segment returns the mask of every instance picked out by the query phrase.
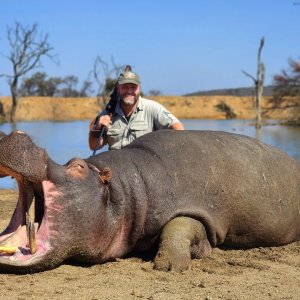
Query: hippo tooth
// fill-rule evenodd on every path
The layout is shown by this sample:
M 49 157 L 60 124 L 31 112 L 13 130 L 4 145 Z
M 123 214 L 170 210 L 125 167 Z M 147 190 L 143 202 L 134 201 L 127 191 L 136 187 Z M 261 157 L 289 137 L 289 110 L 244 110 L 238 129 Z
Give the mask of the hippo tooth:
M 35 227 L 34 222 L 29 222 L 28 231 L 29 238 L 29 242 L 30 250 L 31 254 L 35 254 L 37 250 L 36 244 L 35 233 Z
M 26 221 L 26 228 L 29 245 L 31 254 L 37 253 L 36 252 L 36 248 L 35 231 L 35 227 L 34 223 L 35 219 L 35 198 L 34 196 L 32 187 L 30 186 L 31 187 L 27 190 L 26 199 L 27 204 Z

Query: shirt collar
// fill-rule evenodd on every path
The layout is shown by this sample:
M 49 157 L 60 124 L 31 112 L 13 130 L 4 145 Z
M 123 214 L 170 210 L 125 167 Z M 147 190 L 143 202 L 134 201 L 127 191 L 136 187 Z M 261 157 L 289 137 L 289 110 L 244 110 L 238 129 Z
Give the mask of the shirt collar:
M 144 97 L 143 99 L 140 95 L 139 97 L 139 101 L 137 106 L 137 110 L 139 110 L 139 111 L 144 109 Z

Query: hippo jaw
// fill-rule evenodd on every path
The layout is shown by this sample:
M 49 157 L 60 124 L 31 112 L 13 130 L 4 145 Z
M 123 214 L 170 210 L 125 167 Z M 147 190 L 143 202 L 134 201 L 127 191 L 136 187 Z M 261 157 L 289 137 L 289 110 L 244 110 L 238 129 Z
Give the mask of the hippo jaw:
M 59 255 L 55 254 L 55 247 L 53 243 L 58 234 L 52 226 L 53 210 L 58 210 L 55 200 L 59 197 L 59 194 L 51 182 L 47 180 L 37 183 L 24 183 L 24 178 L 18 179 L 19 197 L 15 211 L 8 226 L 0 236 L 0 247 L 14 247 L 18 250 L 13 254 L 6 253 L 4 252 L 0 253 L 0 269 L 11 271 L 18 273 L 38 271 L 54 267 L 61 262 L 63 258 L 58 259 Z M 28 208 L 28 204 L 31 200 L 34 207 Z
M 47 171 L 49 160 L 45 150 L 38 148 L 24 132 L 14 132 L 8 136 L 2 135 L 0 142 L 0 177 L 11 176 L 18 182 L 19 196 L 15 210 L 7 228 L 0 235 L 0 246 L 3 251 L 0 254 L 0 270 L 18 273 L 24 273 L 44 270 L 55 266 L 61 262 L 53 258 L 54 249 L 52 240 L 56 233 L 52 227 L 51 217 L 53 217 L 53 212 L 58 209 L 55 201 L 59 196 L 59 194 L 52 184 L 47 178 Z M 6 248 L 11 250 L 16 249 L 15 253 L 7 253 L 4 249 Z M 30 168 L 33 163 L 32 170 Z

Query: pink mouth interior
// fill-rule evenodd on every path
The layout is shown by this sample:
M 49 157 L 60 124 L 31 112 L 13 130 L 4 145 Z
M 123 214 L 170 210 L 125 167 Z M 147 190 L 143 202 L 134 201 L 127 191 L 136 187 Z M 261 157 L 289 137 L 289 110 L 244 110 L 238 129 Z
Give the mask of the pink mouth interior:
M 59 194 L 53 184 L 49 181 L 43 181 L 42 184 L 44 196 L 44 213 L 42 218 L 39 222 L 35 222 L 35 228 L 36 252 L 32 255 L 30 248 L 26 230 L 25 219 L 25 209 L 26 205 L 24 197 L 24 192 L 21 185 L 18 179 L 19 193 L 19 197 L 16 210 L 8 227 L 0 236 L 0 246 L 9 247 L 17 247 L 18 250 L 13 254 L 6 253 L 4 252 L 0 253 L 0 260 L 19 261 L 25 261 L 37 258 L 44 255 L 49 252 L 52 248 L 49 241 L 49 237 L 54 233 L 50 231 L 49 213 L 54 206 L 55 208 L 55 200 Z

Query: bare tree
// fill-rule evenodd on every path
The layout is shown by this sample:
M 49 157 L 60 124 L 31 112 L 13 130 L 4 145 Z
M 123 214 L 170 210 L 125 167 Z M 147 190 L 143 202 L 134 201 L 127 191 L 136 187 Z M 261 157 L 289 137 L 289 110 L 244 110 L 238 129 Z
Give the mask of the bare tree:
M 265 66 L 261 61 L 261 52 L 264 45 L 264 37 L 262 37 L 260 41 L 260 44 L 258 52 L 257 63 L 257 74 L 256 78 L 248 73 L 244 71 L 242 71 L 245 75 L 249 77 L 254 81 L 255 91 L 255 100 L 256 120 L 256 125 L 255 125 L 257 129 L 261 128 L 261 100 L 263 92 L 264 81 L 265 77 Z
M 92 86 L 92 82 L 88 79 L 84 81 L 80 90 L 79 89 L 79 93 L 78 96 L 81 97 L 88 97 L 93 91 Z
M 95 80 L 98 86 L 97 93 L 97 102 L 99 106 L 103 103 L 103 108 L 109 100 L 109 96 L 112 90 L 115 83 L 116 79 L 121 72 L 124 68 L 124 66 L 119 65 L 115 64 L 113 57 L 111 59 L 111 68 L 107 62 L 106 62 L 98 55 L 95 60 L 93 65 L 93 69 L 92 73 Z
M 14 27 L 7 27 L 7 37 L 10 48 L 10 52 L 7 58 L 12 64 L 13 70 L 13 75 L 1 74 L 0 75 L 8 78 L 12 99 L 12 107 L 10 113 L 10 121 L 15 122 L 15 115 L 19 98 L 18 85 L 19 81 L 25 74 L 34 69 L 42 67 L 41 59 L 44 55 L 57 63 L 56 56 L 50 53 L 53 49 L 48 42 L 48 34 L 45 35 L 41 34 L 38 38 L 38 25 L 34 24 L 30 27 L 23 27 L 20 23 L 16 22 Z

